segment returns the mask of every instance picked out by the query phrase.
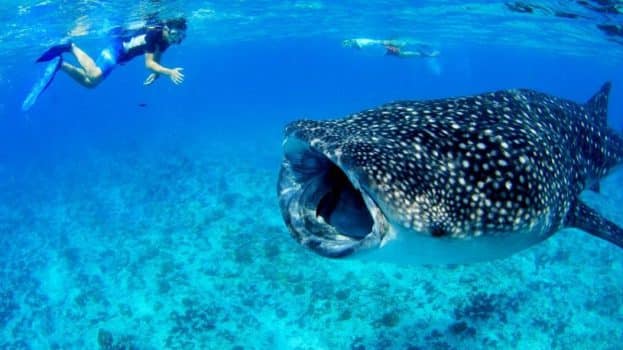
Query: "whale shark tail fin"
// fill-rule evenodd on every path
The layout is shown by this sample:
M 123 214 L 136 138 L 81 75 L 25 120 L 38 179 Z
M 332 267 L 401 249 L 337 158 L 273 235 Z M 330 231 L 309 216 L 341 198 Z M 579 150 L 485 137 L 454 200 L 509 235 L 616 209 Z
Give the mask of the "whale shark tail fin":
M 611 88 L 611 82 L 605 82 L 597 93 L 592 96 L 585 104 L 584 106 L 589 115 L 592 116 L 595 126 L 601 130 L 601 134 L 604 135 L 602 147 L 605 149 L 605 155 L 606 167 L 610 169 L 622 163 L 623 161 L 623 139 L 622 134 L 608 127 L 607 118 L 608 120 L 608 99 Z
M 608 103 L 609 94 L 611 89 L 611 82 L 605 82 L 602 86 L 596 94 L 595 94 L 586 102 L 585 107 L 588 111 L 593 117 L 596 124 L 604 129 L 607 125 Z
M 596 211 L 580 201 L 577 201 L 573 208 L 569 211 L 566 224 L 571 227 L 577 228 L 585 231 L 592 235 L 607 241 L 623 248 L 623 228 L 610 221 L 601 215 Z

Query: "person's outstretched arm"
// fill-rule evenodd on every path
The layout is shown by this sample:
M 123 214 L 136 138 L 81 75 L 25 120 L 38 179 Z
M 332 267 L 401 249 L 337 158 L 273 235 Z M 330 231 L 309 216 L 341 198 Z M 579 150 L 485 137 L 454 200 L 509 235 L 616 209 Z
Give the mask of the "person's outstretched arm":
M 145 55 L 145 64 L 146 68 L 150 70 L 156 74 L 162 74 L 166 75 L 176 84 L 181 84 L 184 79 L 184 75 L 182 72 L 183 68 L 178 67 L 172 69 L 162 66 L 159 62 L 159 54 L 151 53 L 147 52 Z M 144 84 L 148 85 L 152 83 L 158 76 L 154 76 L 150 82 L 151 75 L 145 80 Z
M 154 83 L 160 76 L 160 74 L 159 73 L 151 72 L 145 80 L 144 83 L 144 85 L 150 85 Z M 155 52 L 154 55 L 153 59 L 157 62 L 160 63 L 161 52 Z

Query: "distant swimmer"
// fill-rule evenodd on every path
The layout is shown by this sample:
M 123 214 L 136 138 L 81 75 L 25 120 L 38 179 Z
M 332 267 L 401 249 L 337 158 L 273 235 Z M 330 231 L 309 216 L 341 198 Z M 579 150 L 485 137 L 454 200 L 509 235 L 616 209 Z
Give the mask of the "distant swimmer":
M 123 64 L 140 55 L 144 55 L 146 68 L 151 72 L 144 82 L 144 85 L 150 85 L 161 75 L 167 75 L 175 85 L 180 84 L 184 81 L 183 67 L 171 68 L 163 66 L 160 62 L 163 53 L 173 44 L 179 44 L 185 39 L 187 26 L 185 18 L 175 18 L 147 25 L 126 36 L 115 36 L 110 46 L 101 51 L 99 58 L 95 61 L 75 44 L 71 42 L 51 47 L 38 58 L 36 62 L 45 62 L 55 60 L 59 61 L 56 69 L 62 70 L 84 87 L 91 88 L 95 87 L 105 79 L 118 64 Z M 62 53 L 71 53 L 78 62 L 78 66 L 65 62 L 62 58 Z
M 406 40 L 381 40 L 365 38 L 357 38 L 353 39 L 348 39 L 343 41 L 342 46 L 356 49 L 377 48 L 383 48 L 385 55 L 407 58 L 414 57 L 436 57 L 441 53 L 428 45 L 417 42 L 413 42 Z

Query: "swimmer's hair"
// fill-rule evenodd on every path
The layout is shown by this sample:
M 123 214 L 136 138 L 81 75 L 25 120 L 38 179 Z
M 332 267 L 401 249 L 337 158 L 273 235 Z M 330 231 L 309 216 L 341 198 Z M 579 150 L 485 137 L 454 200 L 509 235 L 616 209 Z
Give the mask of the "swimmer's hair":
M 184 32 L 187 28 L 187 22 L 185 18 L 183 17 L 178 17 L 180 18 L 169 19 L 164 22 L 164 25 L 172 29 L 183 30 Z

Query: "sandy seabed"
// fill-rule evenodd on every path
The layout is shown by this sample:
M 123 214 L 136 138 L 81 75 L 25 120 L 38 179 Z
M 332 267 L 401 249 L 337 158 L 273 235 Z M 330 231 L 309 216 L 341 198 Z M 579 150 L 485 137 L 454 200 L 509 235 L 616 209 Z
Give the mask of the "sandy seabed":
M 451 266 L 409 266 L 321 258 L 297 245 L 282 223 L 276 196 L 279 154 L 264 152 L 255 145 L 208 144 L 197 147 L 140 148 L 122 153 L 92 150 L 80 159 L 67 159 L 45 168 L 33 166 L 15 175 L 6 167 L 0 169 L 0 349 L 466 349 L 619 349 L 623 347 L 623 250 L 577 230 L 564 230 L 545 242 L 509 258 L 488 263 Z M 590 193 L 584 197 L 616 221 L 623 224 L 623 213 L 618 209 L 623 201 L 623 176 L 613 176 L 602 183 L 602 195 Z

